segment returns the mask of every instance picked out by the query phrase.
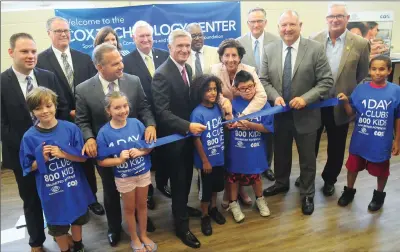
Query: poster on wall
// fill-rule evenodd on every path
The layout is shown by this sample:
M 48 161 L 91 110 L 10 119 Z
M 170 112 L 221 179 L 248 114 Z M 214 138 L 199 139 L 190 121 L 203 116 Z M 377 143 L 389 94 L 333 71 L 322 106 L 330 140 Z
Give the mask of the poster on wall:
M 241 33 L 240 2 L 213 2 L 209 3 L 166 4 L 134 6 L 110 8 L 76 9 L 55 9 L 55 15 L 65 18 L 70 25 L 71 33 L 71 48 L 90 54 L 92 53 L 94 39 L 99 29 L 105 26 L 112 26 L 118 35 L 122 48 L 121 54 L 124 56 L 136 48 L 131 36 L 131 29 L 136 21 L 143 20 L 149 23 L 153 28 L 154 47 L 167 50 L 168 36 L 171 31 L 177 29 L 184 29 L 189 23 L 196 22 L 200 24 L 204 33 L 205 44 L 217 47 L 225 38 L 234 38 L 239 37 Z
M 390 56 L 391 42 L 393 25 L 394 15 L 393 11 L 365 11 L 363 12 L 354 12 L 350 13 L 350 19 L 347 28 L 352 32 L 364 37 L 371 42 L 371 51 L 370 58 L 371 58 L 379 54 Z

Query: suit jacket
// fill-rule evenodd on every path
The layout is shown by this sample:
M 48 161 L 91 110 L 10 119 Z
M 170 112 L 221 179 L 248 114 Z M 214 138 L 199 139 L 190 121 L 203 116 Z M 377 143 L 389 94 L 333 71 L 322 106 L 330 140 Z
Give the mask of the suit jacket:
M 347 31 L 345 41 L 338 71 L 334 85 L 335 87 L 335 96 L 342 92 L 349 96 L 355 88 L 357 84 L 361 82 L 368 74 L 369 68 L 369 60 L 370 46 L 367 40 L 359 36 Z M 349 122 L 351 117 L 348 117 L 344 109 L 343 104 L 340 104 L 334 107 L 334 117 L 336 125 L 341 125 Z M 323 44 L 323 45 L 326 50 L 328 31 L 323 31 L 311 38 Z
M 8 168 L 17 169 L 21 169 L 19 161 L 19 152 L 21 139 L 26 131 L 33 125 L 30 113 L 23 93 L 17 78 L 17 77 L 11 67 L 1 74 L 1 135 L 4 166 Z M 66 120 L 69 115 L 68 105 L 58 84 L 55 75 L 48 71 L 37 68 L 34 68 L 33 70 L 38 86 L 42 86 L 53 90 L 58 96 L 57 100 L 58 104 L 56 114 L 56 118 Z
M 257 69 L 256 63 L 255 61 L 254 54 L 251 37 L 251 33 L 250 32 L 238 38 L 237 39 L 245 49 L 246 52 L 241 61 L 243 63 L 252 66 L 256 68 L 256 72 L 259 73 L 259 69 Z M 281 39 L 277 36 L 276 36 L 271 33 L 264 31 L 264 36 L 262 48 L 261 46 L 260 49 L 265 47 L 268 44 L 272 42 Z M 261 53 L 263 53 L 262 50 Z
M 291 90 L 292 98 L 297 97 L 301 97 L 309 104 L 319 101 L 321 97 L 327 94 L 333 85 L 333 79 L 331 71 L 325 52 L 324 47 L 319 43 L 315 41 L 307 39 L 301 37 L 299 45 L 298 52 L 293 71 Z M 282 54 L 283 42 L 280 40 L 270 43 L 265 47 L 260 75 L 260 79 L 266 90 L 269 100 L 274 101 L 278 97 L 282 97 L 282 77 L 283 73 L 282 66 Z M 310 133 L 318 129 L 321 124 L 321 115 L 319 109 L 303 109 L 293 111 L 293 118 L 296 129 L 300 134 Z
M 189 87 L 184 82 L 178 68 L 177 67 L 170 57 L 156 70 L 152 83 L 152 91 L 154 102 L 154 106 L 156 114 L 158 137 L 161 137 L 177 133 L 185 135 L 189 129 L 191 109 Z M 185 64 L 190 84 L 191 82 L 192 70 L 189 64 Z
M 205 45 L 203 47 L 203 54 L 204 58 L 203 67 L 203 74 L 210 74 L 212 65 L 219 63 L 220 63 L 220 61 L 218 51 L 217 53 L 218 48 Z M 193 64 L 193 58 L 191 53 L 186 63 L 190 65 L 193 70 L 196 67 Z M 193 78 L 195 73 L 195 72 L 193 71 L 192 76 Z
M 153 108 L 153 101 L 152 97 L 151 88 L 152 77 L 143 59 L 137 49 L 127 55 L 123 58 L 124 64 L 124 72 L 129 74 L 138 76 L 149 103 Z M 154 61 L 155 67 L 156 70 L 161 64 L 167 60 L 169 56 L 169 52 L 161 49 L 153 48 L 152 53 Z
M 82 131 L 85 141 L 90 138 L 96 138 L 97 134 L 101 127 L 109 121 L 108 116 L 105 111 L 105 96 L 102 85 L 98 74 L 88 80 L 80 84 L 76 88 L 76 117 L 75 122 Z M 156 125 L 154 118 L 141 85 L 140 80 L 137 76 L 125 74 L 119 80 L 119 90 L 127 95 L 130 105 L 130 110 L 129 117 L 138 118 L 145 126 Z
M 52 46 L 38 55 L 37 67 L 53 72 L 56 76 L 59 83 L 63 91 L 69 105 L 70 110 L 75 110 L 75 98 L 73 94 L 63 71 L 53 51 Z M 70 48 L 71 55 L 74 72 L 74 87 L 83 82 L 89 79 L 95 75 L 97 71 L 89 55 L 85 54 L 74 49 Z

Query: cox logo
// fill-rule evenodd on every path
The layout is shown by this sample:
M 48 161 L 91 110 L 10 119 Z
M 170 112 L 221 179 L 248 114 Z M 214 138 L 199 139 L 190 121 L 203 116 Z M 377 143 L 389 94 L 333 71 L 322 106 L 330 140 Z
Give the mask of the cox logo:
M 374 135 L 377 136 L 383 137 L 384 136 L 384 132 L 382 131 L 374 131 Z
M 391 18 L 390 14 L 383 14 L 379 16 L 381 17 L 379 18 L 384 19 L 390 19 Z
M 59 186 L 55 186 L 51 188 L 51 191 L 54 193 L 58 192 L 59 190 L 60 192 L 60 187 Z
M 243 142 L 242 141 L 238 141 L 237 144 L 238 147 L 243 147 Z
M 78 185 L 78 181 L 76 180 L 72 181 L 70 181 L 67 183 L 67 187 L 71 187 L 76 186 Z
M 251 145 L 249 146 L 254 147 L 259 147 L 260 145 L 260 143 L 258 142 L 254 142 L 256 143 L 251 143 Z
M 217 152 L 217 150 L 216 149 L 212 149 L 211 154 L 215 155 Z

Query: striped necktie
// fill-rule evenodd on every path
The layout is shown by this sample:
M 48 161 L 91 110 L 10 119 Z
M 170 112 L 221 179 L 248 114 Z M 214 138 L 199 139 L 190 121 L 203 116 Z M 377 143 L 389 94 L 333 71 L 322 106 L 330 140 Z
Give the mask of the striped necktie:
M 67 59 L 67 57 L 68 57 L 66 53 L 62 53 L 61 55 L 65 73 L 69 86 L 71 89 L 72 93 L 74 93 L 74 79 L 73 72 L 72 68 Z
M 28 94 L 32 91 L 34 87 L 32 81 L 32 77 L 28 76 L 26 78 L 27 83 L 26 92 L 26 96 L 28 96 Z M 37 118 L 34 116 L 33 112 L 30 112 L 31 120 L 32 118 L 33 125 L 36 125 L 38 122 Z

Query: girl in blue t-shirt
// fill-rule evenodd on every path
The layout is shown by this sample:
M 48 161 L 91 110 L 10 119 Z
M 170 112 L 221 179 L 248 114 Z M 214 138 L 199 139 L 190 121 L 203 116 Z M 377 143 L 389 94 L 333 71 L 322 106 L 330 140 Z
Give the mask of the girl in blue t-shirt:
M 222 123 L 222 114 L 217 102 L 218 98 L 222 91 L 221 85 L 221 81 L 218 77 L 209 75 L 202 75 L 194 80 L 191 86 L 191 90 L 192 102 L 199 105 L 193 111 L 191 115 L 191 122 L 201 123 L 208 128 L 199 135 L 194 137 L 194 143 L 195 147 L 194 156 L 194 165 L 199 170 L 200 176 L 200 193 L 202 214 L 201 221 L 201 229 L 204 235 L 208 236 L 212 234 L 212 230 L 210 217 L 216 222 L 221 225 L 225 223 L 225 218 L 218 210 L 216 206 L 217 193 L 223 191 L 224 187 L 224 135 Z
M 237 202 L 237 194 L 239 185 L 252 185 L 256 198 L 256 204 L 261 216 L 265 217 L 270 215 L 270 211 L 262 194 L 262 185 L 261 174 L 269 168 L 267 163 L 265 137 L 269 137 L 265 133 L 273 132 L 273 116 L 263 116 L 253 118 L 250 120 L 242 120 L 229 125 L 230 130 L 230 140 L 228 145 L 226 165 L 227 173 L 227 183 L 229 184 L 230 198 L 229 208 L 236 222 L 242 222 L 245 217 L 240 208 L 240 206 Z M 254 80 L 251 74 L 245 71 L 239 71 L 236 75 L 234 85 L 240 95 L 231 102 L 235 117 L 241 116 L 242 112 L 248 105 L 254 97 L 256 92 Z M 262 109 L 270 107 L 268 102 Z
M 343 93 L 338 94 L 338 98 L 344 102 L 344 106 L 346 113 L 350 116 L 356 115 L 355 127 L 353 132 L 349 149 L 349 155 L 346 165 L 348 170 L 347 177 L 347 186 L 344 186 L 344 192 L 337 202 L 341 206 L 347 206 L 353 199 L 356 192 L 354 185 L 359 171 L 366 169 L 372 175 L 377 177 L 377 190 L 374 190 L 372 200 L 368 206 L 369 211 L 377 211 L 383 206 L 386 193 L 384 190 L 389 175 L 390 159 L 391 155 L 399 155 L 400 139 L 400 86 L 386 81 L 386 79 L 392 70 L 390 57 L 379 55 L 371 60 L 369 66 L 369 71 L 372 81 L 358 85 L 351 95 L 350 99 Z M 393 133 L 395 130 L 395 138 L 393 142 Z
M 20 149 L 20 162 L 25 176 L 32 172 L 35 176 L 37 189 L 47 223 L 48 233 L 54 237 L 61 251 L 66 252 L 70 251 L 68 233 L 71 228 L 74 252 L 84 252 L 82 241 L 82 226 L 89 221 L 88 206 L 95 201 L 94 196 L 90 188 L 80 163 L 85 162 L 86 158 L 80 155 L 83 144 L 83 138 L 80 130 L 75 124 L 55 118 L 57 103 L 57 95 L 52 91 L 44 87 L 37 87 L 30 92 L 27 97 L 27 105 L 32 114 L 32 119 L 37 123 L 26 131 L 22 139 Z
M 148 187 L 151 183 L 150 166 L 151 168 L 150 155 L 151 149 L 146 148 L 143 141 L 145 132 L 145 126 L 138 120 L 134 118 L 128 118 L 129 112 L 129 105 L 128 100 L 125 94 L 121 92 L 116 91 L 108 94 L 105 100 L 107 113 L 111 118 L 110 122 L 104 125 L 100 130 L 97 136 L 96 140 L 98 147 L 98 165 L 102 167 L 109 167 L 113 168 L 117 190 L 121 193 L 125 218 L 127 222 L 131 238 L 131 245 L 134 251 L 157 251 L 157 245 L 148 237 L 146 232 L 147 226 L 147 201 Z M 135 210 L 136 208 L 139 225 L 139 236 L 136 231 Z

